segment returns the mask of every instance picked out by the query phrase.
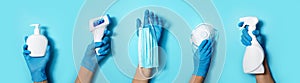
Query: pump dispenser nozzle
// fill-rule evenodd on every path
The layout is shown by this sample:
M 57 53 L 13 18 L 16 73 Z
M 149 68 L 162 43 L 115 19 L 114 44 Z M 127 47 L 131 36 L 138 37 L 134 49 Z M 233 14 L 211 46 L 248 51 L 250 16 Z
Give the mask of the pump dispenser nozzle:
M 37 34 L 35 35 L 40 34 L 40 32 L 39 28 L 40 24 L 33 24 L 29 25 L 35 27 L 34 32 L 34 34 Z

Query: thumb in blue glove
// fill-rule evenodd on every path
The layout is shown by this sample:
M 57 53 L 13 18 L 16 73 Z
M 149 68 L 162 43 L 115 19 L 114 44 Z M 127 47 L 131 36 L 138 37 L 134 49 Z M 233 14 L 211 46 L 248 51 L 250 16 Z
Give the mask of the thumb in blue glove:
M 252 39 L 250 35 L 248 33 L 248 25 L 246 25 L 244 29 L 242 31 L 241 40 L 242 44 L 246 46 L 250 46 L 251 44 Z M 257 40 L 261 45 L 262 43 L 262 38 L 261 38 L 259 30 L 255 30 L 252 32 L 255 37 L 256 35 Z M 244 23 L 245 22 L 241 22 L 237 25 L 240 27 L 242 27 Z
M 32 57 L 28 55 L 31 53 L 27 48 L 28 48 L 28 45 L 25 44 L 23 47 L 23 54 L 26 61 L 28 67 L 31 73 L 32 79 L 35 82 L 41 82 L 47 79 L 45 71 L 46 66 L 48 61 L 49 61 L 50 51 L 50 46 L 47 46 L 45 56 L 41 57 Z M 28 37 L 26 35 L 25 39 L 25 43 Z
M 84 56 L 82 60 L 81 65 L 87 69 L 92 72 L 95 72 L 98 67 L 98 63 L 104 59 L 106 55 L 108 55 L 110 51 L 110 37 L 109 37 L 111 32 L 109 30 L 105 30 L 104 35 L 101 42 L 97 42 L 89 44 L 87 48 Z M 99 48 L 100 47 L 99 51 L 98 51 L 100 55 L 97 55 L 95 49 L 95 48 Z
M 193 74 L 197 76 L 200 76 L 205 77 L 208 71 L 210 65 L 212 52 L 212 40 L 203 40 L 199 47 L 198 48 L 196 53 L 194 54 L 197 56 L 194 56 L 194 70 Z

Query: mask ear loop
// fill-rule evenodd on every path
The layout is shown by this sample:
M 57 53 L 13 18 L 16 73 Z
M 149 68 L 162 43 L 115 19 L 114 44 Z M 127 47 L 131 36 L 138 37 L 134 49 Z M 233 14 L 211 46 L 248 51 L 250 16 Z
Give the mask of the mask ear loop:
M 155 33 L 156 30 L 155 29 L 151 19 L 148 17 L 148 20 L 152 29 L 151 30 L 151 34 L 154 35 L 154 38 L 151 39 L 155 39 L 156 43 L 158 43 L 157 36 Z M 155 68 L 156 72 L 158 72 L 158 67 Z M 151 78 L 155 76 L 157 73 L 155 73 L 155 74 L 151 76 Z M 150 52 L 153 52 L 154 48 L 150 49 L 153 50 Z M 158 48 L 156 49 L 158 50 Z M 156 52 L 155 50 L 154 52 Z M 151 57 L 153 57 L 152 55 Z M 157 52 L 158 52 L 159 51 L 157 51 Z M 153 61 L 152 60 L 152 62 L 153 62 Z
M 142 32 L 143 28 L 141 25 L 138 29 L 138 36 L 139 34 L 138 39 L 138 56 L 139 64 L 141 64 L 142 60 L 141 62 L 142 59 L 142 55 L 141 57 L 142 53 L 142 36 L 143 30 Z M 142 24 L 143 23 L 139 24 L 142 25 Z
M 151 34 L 153 34 L 155 38 L 156 42 L 157 40 L 156 41 L 157 37 L 155 33 L 154 32 L 156 31 L 153 24 L 151 19 L 149 17 L 148 20 L 152 29 L 151 30 Z

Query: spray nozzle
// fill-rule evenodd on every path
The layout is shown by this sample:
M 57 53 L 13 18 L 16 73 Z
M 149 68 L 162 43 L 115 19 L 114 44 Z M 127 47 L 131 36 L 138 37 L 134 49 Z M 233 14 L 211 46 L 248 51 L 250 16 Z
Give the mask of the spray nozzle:
M 244 22 L 241 28 L 239 29 L 245 28 L 246 25 L 251 26 L 255 26 L 258 22 L 259 21 L 257 17 L 245 17 L 238 19 L 242 22 Z
M 40 34 L 40 32 L 39 28 L 40 24 L 32 24 L 29 26 L 31 26 L 35 27 L 34 32 L 34 34 Z

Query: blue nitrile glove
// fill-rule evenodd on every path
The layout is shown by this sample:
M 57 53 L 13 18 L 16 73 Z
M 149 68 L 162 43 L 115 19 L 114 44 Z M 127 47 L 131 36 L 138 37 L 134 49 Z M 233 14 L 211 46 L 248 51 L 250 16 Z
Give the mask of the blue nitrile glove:
M 108 30 L 105 30 L 104 35 L 101 42 L 98 42 L 89 44 L 86 50 L 85 54 L 81 63 L 81 65 L 92 72 L 96 72 L 95 71 L 98 67 L 98 63 L 100 63 L 100 62 L 105 56 L 109 54 L 110 50 L 110 33 L 112 33 Z M 100 55 L 97 55 L 95 49 L 96 48 L 97 48 L 100 47 L 99 51 L 98 51 Z
M 242 31 L 241 40 L 242 44 L 246 46 L 250 46 L 251 44 L 252 39 L 250 35 L 248 33 L 248 25 L 246 25 L 244 29 Z M 255 35 L 259 43 L 261 44 L 262 39 L 261 38 L 259 30 L 255 30 L 251 33 L 253 33 L 253 35 Z M 241 22 L 237 25 L 240 27 L 242 27 L 244 23 L 245 22 Z
M 196 53 L 195 53 L 197 57 L 200 57 L 200 60 L 199 58 L 195 60 L 194 61 L 194 69 L 195 67 L 193 74 L 197 76 L 200 76 L 205 77 L 208 71 L 210 65 L 212 52 L 212 40 L 203 40 L 199 47 L 198 48 Z M 200 61 L 197 61 L 198 60 Z
M 27 51 L 28 45 L 25 44 L 23 47 L 23 54 L 26 61 L 28 67 L 31 73 L 32 79 L 32 81 L 37 82 L 41 82 L 47 79 L 45 71 L 46 66 L 48 61 L 49 61 L 50 51 L 50 46 L 47 46 L 47 47 L 46 51 L 45 56 L 41 57 L 32 57 L 28 55 L 31 53 L 28 49 Z M 25 39 L 25 43 L 28 37 L 26 35 Z
M 156 37 L 157 41 L 158 42 L 159 42 L 161 35 L 162 31 L 162 27 L 163 23 L 162 24 L 162 19 L 156 15 L 152 12 L 149 12 L 149 10 L 146 10 L 144 14 L 144 23 L 143 28 L 150 28 L 151 30 L 152 25 L 151 27 L 151 23 L 153 23 L 152 24 L 154 28 L 155 34 L 157 38 Z M 141 21 L 139 18 L 136 20 L 136 24 L 137 30 L 139 30 L 138 27 L 139 29 L 142 25 Z M 138 32 L 137 35 L 138 36 L 139 36 Z M 151 21 L 150 23 L 149 18 Z

